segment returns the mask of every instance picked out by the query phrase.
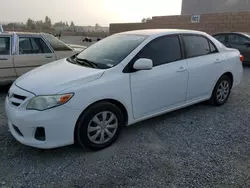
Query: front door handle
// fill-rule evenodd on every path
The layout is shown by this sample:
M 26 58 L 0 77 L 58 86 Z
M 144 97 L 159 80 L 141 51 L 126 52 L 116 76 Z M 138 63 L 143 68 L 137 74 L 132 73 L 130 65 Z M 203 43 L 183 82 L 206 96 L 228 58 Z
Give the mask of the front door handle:
M 180 67 L 177 71 L 178 72 L 183 72 L 187 70 L 188 69 L 184 67 Z
M 46 58 L 52 58 L 52 56 L 46 56 Z
M 0 60 L 8 60 L 8 58 L 0 58 Z

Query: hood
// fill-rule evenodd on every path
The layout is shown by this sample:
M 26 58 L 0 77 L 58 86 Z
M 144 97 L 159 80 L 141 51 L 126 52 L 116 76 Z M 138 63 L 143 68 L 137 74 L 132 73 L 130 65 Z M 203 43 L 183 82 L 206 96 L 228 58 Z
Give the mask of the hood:
M 33 70 L 23 75 L 16 80 L 15 83 L 17 86 L 33 93 L 37 95 L 41 95 L 54 94 L 58 93 L 61 91 L 73 86 L 86 83 L 97 79 L 101 77 L 105 70 L 103 69 L 95 69 L 74 64 L 70 63 L 65 59 L 62 59 L 57 61 L 44 65 Z

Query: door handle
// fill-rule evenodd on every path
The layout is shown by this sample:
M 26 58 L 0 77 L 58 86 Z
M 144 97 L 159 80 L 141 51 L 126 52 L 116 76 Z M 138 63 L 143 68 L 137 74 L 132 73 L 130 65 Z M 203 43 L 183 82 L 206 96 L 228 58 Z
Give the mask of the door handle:
M 0 60 L 8 60 L 8 58 L 0 58 Z
M 183 72 L 187 70 L 187 68 L 181 67 L 176 71 L 179 72 Z
M 46 58 L 52 58 L 52 56 L 46 56 Z

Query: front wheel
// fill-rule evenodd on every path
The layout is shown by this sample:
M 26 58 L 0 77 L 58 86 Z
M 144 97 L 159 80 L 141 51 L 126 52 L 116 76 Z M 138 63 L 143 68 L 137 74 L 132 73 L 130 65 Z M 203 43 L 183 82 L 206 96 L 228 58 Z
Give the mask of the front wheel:
M 223 75 L 218 81 L 215 86 L 211 97 L 209 101 L 212 104 L 218 106 L 220 106 L 226 103 L 230 95 L 232 86 L 232 80 L 229 76 L 225 75 Z
M 93 105 L 86 110 L 86 112 L 81 115 L 77 124 L 76 129 L 76 139 L 79 144 L 84 147 L 95 150 L 102 149 L 112 144 L 118 137 L 120 133 L 121 129 L 124 125 L 124 118 L 122 113 L 120 109 L 115 105 L 111 103 L 107 102 L 102 102 Z

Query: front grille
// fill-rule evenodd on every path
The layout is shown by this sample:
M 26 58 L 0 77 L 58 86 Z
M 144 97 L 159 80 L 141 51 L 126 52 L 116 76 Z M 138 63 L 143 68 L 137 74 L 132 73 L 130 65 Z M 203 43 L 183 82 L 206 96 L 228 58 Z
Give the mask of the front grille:
M 8 93 L 8 96 L 10 101 L 12 105 L 17 107 L 21 105 L 27 97 L 22 95 L 19 95 L 15 93 L 10 94 L 12 93 Z
M 13 98 L 16 98 L 21 100 L 25 100 L 27 97 L 15 94 L 13 94 Z

